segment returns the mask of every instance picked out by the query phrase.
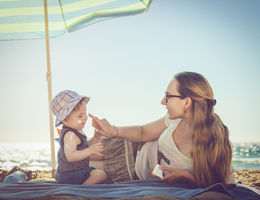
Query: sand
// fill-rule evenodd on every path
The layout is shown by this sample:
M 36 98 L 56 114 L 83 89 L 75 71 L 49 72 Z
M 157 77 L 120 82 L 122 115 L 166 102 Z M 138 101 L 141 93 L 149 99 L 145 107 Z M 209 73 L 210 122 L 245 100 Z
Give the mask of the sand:
M 243 184 L 260 190 L 260 170 L 235 170 L 235 177 L 236 181 L 241 181 L 242 183 Z
M 236 181 L 241 181 L 242 183 L 243 184 L 260 190 L 260 170 L 235 170 L 235 177 Z M 38 170 L 34 171 L 24 170 L 20 170 L 26 173 L 29 178 L 28 182 L 29 181 L 55 181 L 55 178 L 52 177 L 52 175 L 51 171 L 46 171 Z M 0 168 L 0 181 L 2 181 L 4 177 L 8 174 L 8 171 L 2 170 Z M 13 169 L 13 171 L 14 171 L 18 169 Z

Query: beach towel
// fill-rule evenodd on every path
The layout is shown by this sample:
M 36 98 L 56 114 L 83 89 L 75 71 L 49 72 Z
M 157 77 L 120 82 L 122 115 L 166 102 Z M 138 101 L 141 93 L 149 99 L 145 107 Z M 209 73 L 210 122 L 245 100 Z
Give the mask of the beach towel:
M 240 184 L 235 185 L 235 187 L 229 189 L 220 183 L 215 184 L 206 188 L 190 188 L 189 185 L 182 183 L 169 184 L 160 182 L 156 180 L 153 179 L 149 180 L 141 180 L 131 181 L 113 184 L 82 185 L 60 184 L 53 182 L 38 182 L 16 183 L 10 184 L 0 183 L 0 199 L 18 199 L 16 200 L 25 199 L 36 199 L 41 197 L 45 197 L 65 195 L 71 195 L 81 197 L 94 197 L 91 199 L 96 199 L 109 198 L 113 199 L 133 198 L 138 199 L 137 197 L 153 196 L 157 195 L 165 197 L 165 195 L 179 199 L 185 199 L 194 197 L 201 194 L 208 195 L 208 199 L 216 200 L 216 193 L 207 193 L 212 191 L 220 194 L 218 195 L 224 194 L 225 199 L 231 198 L 241 200 L 260 200 L 260 194 L 258 189 L 254 191 Z
M 212 197 L 214 196 L 215 199 L 222 200 L 232 200 L 234 199 L 225 194 L 211 191 L 209 191 L 195 196 L 190 198 L 185 198 L 185 200 L 212 200 L 211 196 Z M 51 195 L 53 196 L 48 196 L 39 198 L 36 200 L 72 200 L 70 199 L 77 200 L 108 200 L 104 198 L 82 197 L 77 197 L 70 195 Z M 168 195 L 149 195 L 147 196 L 138 197 L 126 198 L 117 198 L 113 200 L 182 200 Z
M 136 143 L 128 142 L 120 138 L 103 138 L 105 149 L 105 161 L 104 163 L 106 171 L 109 175 L 109 182 L 117 182 L 114 184 L 82 185 L 59 184 L 55 182 L 37 182 L 15 183 L 0 183 L 0 199 L 37 199 L 42 200 L 53 199 L 69 199 L 86 200 L 90 199 L 99 200 L 110 198 L 124 200 L 131 199 L 136 200 L 161 199 L 178 200 L 183 199 L 204 200 L 228 200 L 232 199 L 245 200 L 260 200 L 260 194 L 259 190 L 239 184 L 232 188 L 228 189 L 223 184 L 219 183 L 206 188 L 194 188 L 186 183 L 179 183 L 169 184 L 160 182 L 155 179 L 144 180 L 122 181 L 134 179 L 134 164 L 135 154 L 140 144 L 141 143 Z
M 219 183 L 206 188 L 194 188 L 186 183 L 179 183 L 169 184 L 160 182 L 156 179 L 124 181 L 134 179 L 134 161 L 136 152 L 140 143 L 136 143 L 128 142 L 120 138 L 103 138 L 105 149 L 105 170 L 109 175 L 109 182 L 116 184 L 81 185 L 59 184 L 55 182 L 37 182 L 15 183 L 0 183 L 0 199 L 34 199 L 45 200 L 49 199 L 53 200 L 60 199 L 94 200 L 113 199 L 124 200 L 131 199 L 136 200 L 161 199 L 178 200 L 182 199 L 203 200 L 228 200 L 232 199 L 245 200 L 260 200 L 260 191 L 256 189 L 240 184 L 236 184 L 234 188 L 226 188 L 223 184 Z

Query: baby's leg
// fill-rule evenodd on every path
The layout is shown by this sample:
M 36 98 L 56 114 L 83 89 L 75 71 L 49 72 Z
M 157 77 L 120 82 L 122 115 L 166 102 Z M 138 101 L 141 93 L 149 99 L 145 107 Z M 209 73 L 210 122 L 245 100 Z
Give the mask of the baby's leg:
M 90 176 L 82 183 L 83 185 L 96 184 L 104 183 L 105 182 L 107 177 L 105 172 L 101 170 L 93 170 L 90 172 Z
M 93 168 L 98 169 L 104 171 L 104 161 L 102 160 L 97 161 L 99 160 L 90 160 L 89 162 L 89 166 L 91 167 L 95 167 Z

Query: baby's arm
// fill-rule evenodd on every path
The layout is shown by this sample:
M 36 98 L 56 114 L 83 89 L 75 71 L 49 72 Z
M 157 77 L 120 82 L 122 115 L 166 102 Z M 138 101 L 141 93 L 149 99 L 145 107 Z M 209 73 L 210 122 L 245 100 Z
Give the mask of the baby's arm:
M 99 142 L 102 136 L 98 131 L 97 132 L 95 128 L 94 135 L 88 142 L 89 146 L 93 146 L 92 145 Z M 104 158 L 103 154 L 102 156 L 95 154 L 94 154 L 90 156 L 90 160 L 96 161 L 97 160 L 103 160 Z
M 71 162 L 76 162 L 82 160 L 95 154 L 102 156 L 101 152 L 103 151 L 103 147 L 102 143 L 99 142 L 95 144 L 88 148 L 81 150 L 77 150 L 77 145 L 80 144 L 80 140 L 76 134 L 71 131 L 70 131 L 65 135 L 64 140 L 64 150 L 67 160 Z
M 91 139 L 90 139 L 88 143 L 89 145 L 90 146 L 100 141 L 100 140 L 102 136 L 98 131 L 97 132 L 95 128 L 94 135 Z M 104 158 L 103 154 L 102 156 L 95 154 L 94 156 L 94 154 L 90 156 L 90 160 L 96 161 L 99 160 L 103 160 Z

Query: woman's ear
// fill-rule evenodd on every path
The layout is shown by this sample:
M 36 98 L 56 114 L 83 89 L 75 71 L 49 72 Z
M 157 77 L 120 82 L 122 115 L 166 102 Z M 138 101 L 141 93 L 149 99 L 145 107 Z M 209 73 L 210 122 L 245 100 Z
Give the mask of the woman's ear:
M 191 108 L 192 104 L 192 99 L 190 97 L 186 97 L 185 99 L 186 103 L 185 104 L 185 108 L 186 110 L 190 108 Z

